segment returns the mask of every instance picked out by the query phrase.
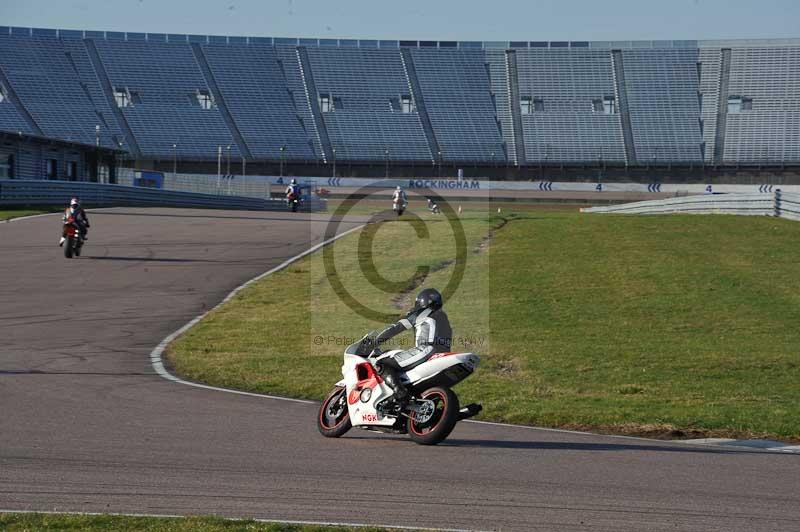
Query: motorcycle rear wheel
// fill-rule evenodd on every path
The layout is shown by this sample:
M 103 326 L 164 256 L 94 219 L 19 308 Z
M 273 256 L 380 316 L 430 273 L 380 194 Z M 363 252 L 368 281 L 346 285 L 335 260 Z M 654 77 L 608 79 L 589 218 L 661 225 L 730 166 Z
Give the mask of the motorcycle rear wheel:
M 347 402 L 346 391 L 344 387 L 336 386 L 328 395 L 320 407 L 317 417 L 317 426 L 319 431 L 324 437 L 337 438 L 345 434 L 352 426 L 349 416 L 349 412 Z
M 436 445 L 448 437 L 457 423 L 459 414 L 459 401 L 457 396 L 450 388 L 434 387 L 424 391 L 419 398 L 433 401 L 433 412 L 423 421 L 418 420 L 419 414 L 412 414 L 407 421 L 408 434 L 414 442 L 423 445 Z

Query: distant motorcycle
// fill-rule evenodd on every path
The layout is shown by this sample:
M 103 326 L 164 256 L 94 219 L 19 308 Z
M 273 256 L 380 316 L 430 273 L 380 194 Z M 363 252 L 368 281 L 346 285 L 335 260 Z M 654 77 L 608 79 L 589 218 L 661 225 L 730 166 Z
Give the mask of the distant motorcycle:
M 63 236 L 65 240 L 63 244 L 64 252 L 64 257 L 69 258 L 80 256 L 84 242 L 77 223 L 74 217 L 70 216 L 64 221 Z
M 407 208 L 408 204 L 407 200 L 404 198 L 396 198 L 393 202 L 393 210 L 398 216 L 402 215 L 406 208 Z
M 374 364 L 383 353 L 374 344 L 374 333 L 370 333 L 359 341 L 347 347 L 344 354 L 343 377 L 325 399 L 318 412 L 317 420 L 318 430 L 323 436 L 335 438 L 343 435 L 353 426 L 372 431 L 409 435 L 414 442 L 424 445 L 434 445 L 446 439 L 458 421 L 469 418 L 479 413 L 482 408 L 479 404 L 472 404 L 460 408 L 458 397 L 450 388 L 473 373 L 479 362 L 479 357 L 473 353 L 444 352 L 434 354 L 425 362 L 403 373 L 401 379 L 408 387 L 411 395 L 410 400 L 402 405 L 395 401 L 393 391 L 376 371 Z
M 287 204 L 292 212 L 297 212 L 300 206 L 301 201 L 300 196 L 294 193 L 287 194 Z

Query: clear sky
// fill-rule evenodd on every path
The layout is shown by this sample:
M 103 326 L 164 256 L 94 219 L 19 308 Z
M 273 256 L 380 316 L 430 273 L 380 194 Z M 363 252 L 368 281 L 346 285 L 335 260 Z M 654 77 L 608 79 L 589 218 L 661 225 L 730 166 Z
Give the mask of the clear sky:
M 0 25 L 149 32 L 263 36 L 455 40 L 600 40 L 705 39 L 800 37 L 800 0 L 395 0 L 0 0 Z

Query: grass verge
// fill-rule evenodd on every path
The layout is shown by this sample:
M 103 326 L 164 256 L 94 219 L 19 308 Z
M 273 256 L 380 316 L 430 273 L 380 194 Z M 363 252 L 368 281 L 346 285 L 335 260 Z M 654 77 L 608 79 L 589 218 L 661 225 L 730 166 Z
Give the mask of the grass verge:
M 704 216 L 641 216 L 582 215 L 573 211 L 543 210 L 463 215 L 462 220 L 469 251 L 464 280 L 446 306 L 461 346 L 482 354 L 482 365 L 474 376 L 457 386 L 463 401 L 483 402 L 482 419 L 658 437 L 768 437 L 800 441 L 800 357 L 797 350 L 800 295 L 795 283 L 800 256 L 800 224 L 766 217 Z M 320 252 L 248 288 L 168 347 L 168 360 L 177 372 L 193 380 L 253 391 L 320 399 L 338 377 L 344 343 L 381 324 L 355 314 L 331 288 Z M 446 220 L 426 217 L 430 239 L 417 239 L 410 223 L 384 223 L 376 231 L 371 254 L 378 272 L 396 284 L 395 298 L 363 281 L 364 249 L 359 250 L 359 235 L 347 236 L 334 245 L 339 278 L 357 301 L 396 315 L 409 303 L 420 278 L 412 275 L 417 264 L 431 268 L 424 285 L 442 287 L 453 272 Z
M 250 520 L 231 520 L 213 517 L 190 517 L 172 518 L 111 515 L 91 515 L 36 513 L 0 513 L 0 529 L 10 532 L 45 531 L 105 531 L 109 530 L 124 531 L 167 532 L 339 532 L 376 532 L 390 530 L 382 528 L 361 528 L 267 523 Z
M 0 209 L 0 221 L 27 216 L 61 211 L 64 207 L 5 207 Z

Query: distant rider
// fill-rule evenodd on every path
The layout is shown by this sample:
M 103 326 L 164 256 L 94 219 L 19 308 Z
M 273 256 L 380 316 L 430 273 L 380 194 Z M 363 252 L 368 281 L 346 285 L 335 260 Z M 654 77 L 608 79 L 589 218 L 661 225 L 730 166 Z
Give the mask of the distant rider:
M 90 226 L 88 218 L 85 211 L 80 204 L 79 198 L 73 197 L 70 201 L 69 206 L 65 209 L 62 220 L 65 224 L 68 219 L 72 218 L 79 231 L 81 240 L 87 240 L 87 231 Z M 60 240 L 59 245 L 61 247 L 66 240 L 66 231 L 64 231 Z
M 405 192 L 399 184 L 393 194 L 392 199 L 393 203 L 398 204 L 402 209 L 407 203 L 407 197 Z
M 433 200 L 432 198 L 428 198 L 428 208 L 430 212 L 436 214 L 440 213 L 440 210 L 438 206 Z
M 301 193 L 299 185 L 297 183 L 296 179 L 291 179 L 290 183 L 287 187 L 285 193 L 287 201 L 288 203 L 296 198 L 299 202 Z
M 400 374 L 426 361 L 434 353 L 450 351 L 452 346 L 452 330 L 447 316 L 442 308 L 443 302 L 441 294 L 436 289 L 423 289 L 416 297 L 414 308 L 404 317 L 394 324 L 386 328 L 375 337 L 378 355 L 376 365 L 378 372 L 393 391 L 398 404 L 402 405 L 408 400 L 408 390 L 400 380 Z M 380 345 L 395 336 L 413 327 L 415 333 L 415 347 L 392 355 L 380 354 Z

